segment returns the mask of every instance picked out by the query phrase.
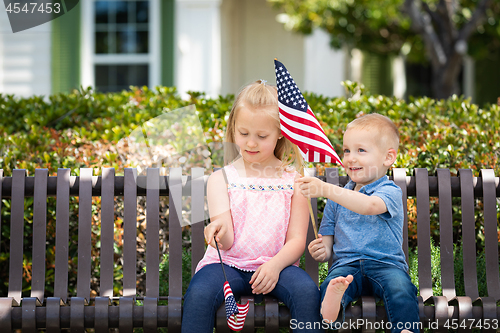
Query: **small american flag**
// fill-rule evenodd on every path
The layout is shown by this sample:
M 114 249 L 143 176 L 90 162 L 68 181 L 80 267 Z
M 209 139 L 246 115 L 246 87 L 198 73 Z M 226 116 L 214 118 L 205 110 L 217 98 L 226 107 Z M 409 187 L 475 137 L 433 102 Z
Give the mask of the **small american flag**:
M 308 105 L 293 79 L 283 64 L 275 59 L 276 82 L 278 91 L 278 101 L 280 112 L 281 133 L 290 141 L 298 146 L 306 162 L 317 162 L 338 163 L 342 165 L 341 160 L 335 151 L 310 107 Z
M 239 331 L 243 328 L 246 316 L 249 310 L 249 302 L 245 305 L 241 305 L 236 302 L 234 296 L 227 280 L 224 285 L 225 308 L 228 326 L 234 331 Z

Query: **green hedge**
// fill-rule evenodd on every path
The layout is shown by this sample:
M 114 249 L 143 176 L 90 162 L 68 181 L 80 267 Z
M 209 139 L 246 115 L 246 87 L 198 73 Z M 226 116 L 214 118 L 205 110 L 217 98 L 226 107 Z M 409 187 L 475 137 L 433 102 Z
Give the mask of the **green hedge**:
M 148 120 L 194 103 L 207 143 L 222 142 L 228 114 L 234 99 L 233 95 L 206 98 L 202 93 L 190 92 L 190 99 L 182 100 L 173 87 L 158 87 L 154 89 L 133 87 L 128 91 L 112 94 L 98 93 L 89 88 L 45 97 L 16 98 L 10 95 L 0 95 L 0 166 L 6 176 L 10 176 L 14 168 L 25 168 L 31 176 L 36 168 L 47 168 L 50 175 L 55 175 L 58 168 L 72 168 L 72 175 L 78 175 L 80 167 L 91 167 L 99 170 L 103 167 L 115 167 L 118 174 L 122 174 L 125 167 L 133 166 L 130 161 L 119 158 L 115 148 L 119 140 L 124 138 Z M 399 128 L 401 140 L 400 153 L 394 166 L 408 168 L 410 174 L 414 168 L 427 168 L 431 174 L 438 168 L 450 168 L 454 174 L 461 168 L 473 168 L 476 177 L 480 168 L 494 168 L 496 176 L 500 174 L 498 159 L 500 154 L 500 109 L 495 104 L 482 109 L 462 97 L 454 96 L 446 100 L 436 100 L 425 97 L 406 101 L 390 97 L 369 94 L 363 86 L 350 82 L 344 82 L 348 97 L 327 97 L 310 93 L 304 94 L 337 151 L 341 153 L 342 133 L 347 123 L 363 113 L 379 112 L 391 118 Z M 3 281 L 8 281 L 9 212 L 10 200 L 4 199 L 1 212 L 0 277 Z M 28 199 L 25 203 L 25 292 L 29 291 L 31 259 L 32 202 Z M 431 204 L 431 231 L 437 243 L 439 234 L 437 210 L 438 204 L 437 200 Z M 55 217 L 54 201 L 48 204 L 48 241 L 54 237 Z M 115 252 L 121 253 L 122 215 L 115 217 Z M 77 215 L 78 199 L 71 200 L 71 209 L 74 220 L 70 221 L 72 235 L 77 235 Z M 477 205 L 476 214 L 478 249 L 481 250 L 482 234 L 479 226 L 482 222 L 481 206 Z M 454 212 L 456 225 L 454 239 L 457 243 L 460 239 L 460 212 L 457 207 Z M 413 214 L 409 215 L 409 237 L 416 237 L 416 221 Z M 119 290 L 121 264 L 118 260 L 115 268 L 116 290 Z M 98 266 L 98 239 L 96 239 L 92 265 Z M 72 256 L 76 255 L 77 248 L 76 239 L 72 238 L 69 251 Z M 51 289 L 53 267 L 48 266 L 47 289 Z M 100 208 L 100 198 L 94 198 L 94 210 L 98 216 Z M 99 218 L 94 218 L 93 229 L 99 235 Z M 53 256 L 53 249 L 48 249 L 47 258 Z M 188 231 L 185 227 L 186 244 L 189 244 Z M 168 202 L 161 204 L 162 209 L 168 210 Z M 1 294 L 5 294 L 6 284 L 0 287 Z M 414 205 L 411 198 L 409 202 L 410 211 Z M 325 165 L 317 164 L 320 171 Z M 414 247 L 415 242 L 410 241 L 410 247 Z M 70 275 L 77 270 L 70 270 Z

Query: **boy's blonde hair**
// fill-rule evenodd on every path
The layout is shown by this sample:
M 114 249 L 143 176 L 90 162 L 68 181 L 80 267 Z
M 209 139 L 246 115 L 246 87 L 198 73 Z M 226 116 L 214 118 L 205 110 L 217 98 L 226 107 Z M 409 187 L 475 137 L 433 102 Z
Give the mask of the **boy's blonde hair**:
M 378 137 L 378 144 L 381 148 L 386 149 L 395 149 L 397 152 L 399 148 L 399 134 L 398 129 L 394 123 L 387 117 L 376 113 L 370 113 L 362 116 L 354 120 L 347 125 L 346 131 L 350 129 L 355 129 L 376 130 Z
M 232 107 L 227 123 L 225 142 L 231 143 L 235 143 L 235 123 L 238 111 L 243 106 L 255 109 L 262 108 L 276 121 L 277 128 L 280 129 L 279 109 L 278 104 L 277 90 L 276 86 L 267 84 L 262 80 L 258 80 L 242 88 L 238 94 Z M 297 146 L 291 143 L 285 136 L 278 140 L 273 154 L 282 161 L 282 168 L 289 166 L 294 166 L 298 172 L 302 172 L 303 166 L 303 159 Z M 224 155 L 224 163 L 226 165 L 233 161 L 239 154 L 238 148 L 234 145 L 226 145 Z

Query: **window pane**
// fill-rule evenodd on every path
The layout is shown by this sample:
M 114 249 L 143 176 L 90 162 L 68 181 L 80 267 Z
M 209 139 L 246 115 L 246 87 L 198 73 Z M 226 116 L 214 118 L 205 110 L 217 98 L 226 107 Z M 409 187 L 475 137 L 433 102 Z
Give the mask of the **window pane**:
M 95 67 L 96 89 L 101 92 L 115 92 L 123 90 L 128 90 L 130 86 L 143 86 L 149 84 L 149 72 L 148 74 L 149 67 L 146 63 L 141 65 L 96 65 Z
M 140 1 L 136 2 L 136 22 L 139 23 L 148 23 L 149 21 L 149 2 L 147 1 Z
M 134 81 L 137 82 L 133 85 L 141 86 L 145 86 L 149 85 L 149 74 L 148 69 L 149 71 L 149 66 L 147 65 L 137 65 L 135 66 L 134 67 Z
M 96 13 L 95 22 L 95 49 L 97 54 L 145 54 L 149 53 L 149 1 L 109 1 L 95 0 Z
M 99 24 L 100 23 L 104 23 L 104 24 L 108 23 L 108 15 L 109 1 L 96 1 L 95 4 L 95 23 Z
M 96 54 L 102 54 L 109 53 L 109 34 L 106 32 L 96 32 L 95 37 L 95 50 Z
M 128 10 L 129 4 L 130 3 L 123 1 L 120 1 L 116 2 L 116 23 L 128 23 L 128 16 L 129 8 Z
M 149 43 L 148 42 L 148 35 L 149 35 L 147 31 L 139 31 L 141 32 L 137 32 L 136 35 L 137 53 L 147 53 L 149 52 L 148 47 Z
M 117 53 L 136 53 L 136 48 L 135 35 L 133 31 L 127 30 L 123 30 L 125 31 L 117 31 L 116 33 Z
M 97 65 L 95 69 L 95 75 L 96 85 L 105 86 L 107 87 L 109 84 L 109 66 L 101 66 Z

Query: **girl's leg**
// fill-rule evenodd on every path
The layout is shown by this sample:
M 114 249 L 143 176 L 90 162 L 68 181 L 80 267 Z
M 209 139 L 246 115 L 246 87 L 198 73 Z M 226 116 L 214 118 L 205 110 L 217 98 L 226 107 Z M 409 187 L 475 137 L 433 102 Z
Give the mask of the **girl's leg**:
M 318 288 L 314 282 L 304 270 L 295 266 L 289 266 L 282 270 L 277 284 L 275 288 L 270 294 L 283 302 L 289 308 L 291 316 L 290 326 L 294 332 L 324 332 L 321 321 L 319 309 L 320 301 L 320 296 Z
M 204 267 L 193 276 L 187 291 L 184 300 L 182 320 L 182 332 L 189 333 L 195 332 L 204 333 L 212 333 L 213 331 L 216 312 L 224 300 L 224 294 L 223 287 L 225 280 L 220 264 L 212 264 Z M 242 276 L 239 271 L 226 265 L 224 265 L 228 281 L 235 296 L 248 293 L 248 284 Z

